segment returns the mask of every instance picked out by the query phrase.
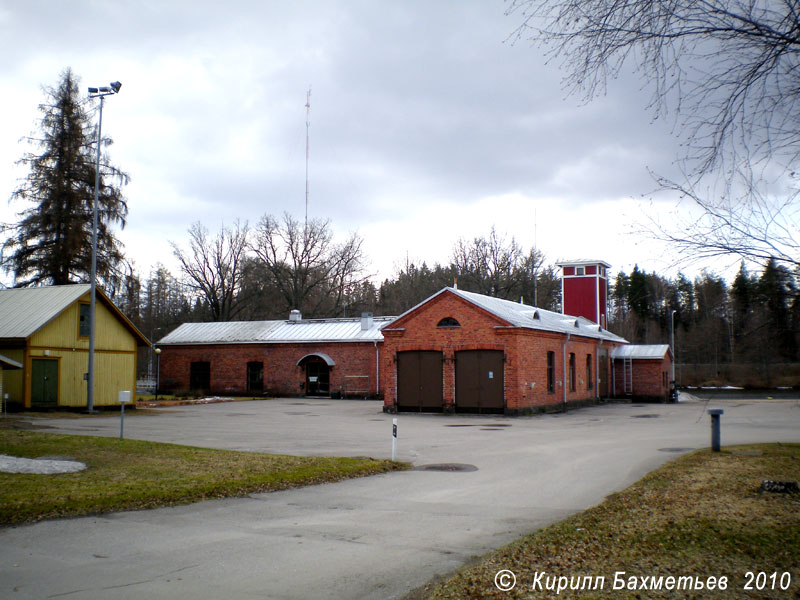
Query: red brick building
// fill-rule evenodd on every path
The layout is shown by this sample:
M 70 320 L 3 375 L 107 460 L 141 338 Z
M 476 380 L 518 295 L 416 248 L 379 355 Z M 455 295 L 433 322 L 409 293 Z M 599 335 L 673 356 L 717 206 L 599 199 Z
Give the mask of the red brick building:
M 627 341 L 597 324 L 606 322 L 607 264 L 602 261 L 564 262 L 563 308 L 578 315 L 573 316 L 447 287 L 398 317 L 303 320 L 298 311 L 292 311 L 289 320 L 223 323 L 189 323 L 181 326 L 157 343 L 162 352 L 160 363 L 160 390 L 222 394 L 338 396 L 384 396 L 384 411 L 456 412 L 517 414 L 590 403 L 600 398 L 623 396 L 660 400 L 667 397 L 672 356 L 667 346 L 628 346 Z
M 630 396 L 645 400 L 665 401 L 669 398 L 672 361 L 673 360 L 669 345 L 629 345 L 615 348 L 611 355 L 613 363 L 613 383 L 614 395 L 619 397 Z
M 289 320 L 215 323 L 189 323 L 182 325 L 157 343 L 161 351 L 158 386 L 162 392 L 221 394 L 340 396 L 375 396 L 379 394 L 379 357 L 382 338 L 380 328 L 394 318 L 366 315 L 359 319 L 302 319 L 299 312 L 294 310 Z
M 446 287 L 383 328 L 384 341 L 381 372 L 385 411 L 445 411 L 519 414 L 555 407 L 589 403 L 612 394 L 610 375 L 610 351 L 627 341 L 582 317 L 572 317 L 509 301 Z

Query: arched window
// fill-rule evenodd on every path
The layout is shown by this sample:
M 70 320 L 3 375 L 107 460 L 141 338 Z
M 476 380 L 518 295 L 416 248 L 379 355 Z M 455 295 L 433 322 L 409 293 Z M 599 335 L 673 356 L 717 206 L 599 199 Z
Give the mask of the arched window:
M 452 317 L 445 317 L 437 323 L 437 328 L 455 328 L 460 327 L 460 323 L 456 319 Z

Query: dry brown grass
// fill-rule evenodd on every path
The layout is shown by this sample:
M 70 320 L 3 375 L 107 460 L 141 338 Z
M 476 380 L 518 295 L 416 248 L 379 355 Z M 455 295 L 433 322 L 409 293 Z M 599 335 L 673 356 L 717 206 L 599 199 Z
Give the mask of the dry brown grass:
M 469 598 L 556 598 L 555 592 L 532 590 L 536 574 L 545 570 L 548 576 L 605 576 L 602 591 L 562 591 L 558 598 L 761 598 L 800 598 L 800 498 L 796 495 L 761 493 L 758 489 L 763 479 L 800 481 L 800 445 L 774 444 L 723 449 L 721 453 L 698 451 L 667 465 L 623 491 L 609 496 L 603 503 L 572 518 L 532 534 L 485 557 L 479 564 L 462 570 L 449 579 L 416 592 L 414 597 L 434 599 Z M 625 570 L 627 576 L 661 576 L 728 577 L 728 585 L 725 591 L 649 591 L 613 590 L 614 573 Z M 790 589 L 745 590 L 746 572 L 791 573 Z M 493 585 L 496 572 L 507 568 L 515 573 L 518 585 L 510 592 L 502 592 Z

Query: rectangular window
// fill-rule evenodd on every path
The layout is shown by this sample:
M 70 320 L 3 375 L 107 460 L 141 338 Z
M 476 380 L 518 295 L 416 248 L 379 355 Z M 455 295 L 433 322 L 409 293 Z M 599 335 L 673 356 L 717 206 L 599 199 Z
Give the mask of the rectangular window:
M 588 354 L 586 358 L 586 367 L 587 385 L 587 389 L 592 390 L 593 388 L 592 365 L 592 355 Z
M 585 274 L 585 267 L 577 267 L 576 271 L 576 275 L 579 276 L 584 276 Z
M 90 304 L 79 303 L 79 329 L 78 336 L 82 338 L 88 338 L 90 335 Z
M 547 393 L 555 393 L 555 352 L 549 351 L 551 352 L 547 352 Z
M 575 353 L 569 353 L 569 385 L 572 392 L 576 391 L 576 362 Z

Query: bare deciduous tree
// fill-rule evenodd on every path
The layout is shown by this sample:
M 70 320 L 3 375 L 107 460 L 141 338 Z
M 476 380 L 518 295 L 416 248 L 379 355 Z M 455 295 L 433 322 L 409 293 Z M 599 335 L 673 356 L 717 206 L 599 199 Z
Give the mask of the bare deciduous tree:
M 686 184 L 656 177 L 663 189 L 674 191 L 695 202 L 704 215 L 698 223 L 690 223 L 685 235 L 677 228 L 656 227 L 651 233 L 695 255 L 736 254 L 763 264 L 770 256 L 796 265 L 800 257 L 796 227 L 797 187 L 775 192 L 776 172 L 791 172 L 800 155 L 800 8 L 794 0 L 607 0 L 592 2 L 581 0 L 511 0 L 507 13 L 522 16 L 515 36 L 528 37 L 551 47 L 551 58 L 561 59 L 567 72 L 567 84 L 590 99 L 603 92 L 609 79 L 617 76 L 624 67 L 635 66 L 652 89 L 650 105 L 657 115 L 675 114 L 685 153 L 681 158 L 684 165 Z
M 659 113 L 674 110 L 681 115 L 691 147 L 699 153 L 701 168 L 709 169 L 728 152 L 746 150 L 753 156 L 770 157 L 778 148 L 788 151 L 794 159 L 800 151 L 798 98 L 800 83 L 800 10 L 794 0 L 639 0 L 586 2 L 582 0 L 512 0 L 508 12 L 522 14 L 522 23 L 516 33 L 552 45 L 554 56 L 562 58 L 568 73 L 568 82 L 590 98 L 603 91 L 608 78 L 618 75 L 626 61 L 632 61 L 653 87 L 651 106 Z
M 209 236 L 208 230 L 199 222 L 194 223 L 188 231 L 190 239 L 189 251 L 184 251 L 176 243 L 171 242 L 174 254 L 180 264 L 181 270 L 187 279 L 187 283 L 207 304 L 212 321 L 230 321 L 237 315 L 240 308 L 239 293 L 241 287 L 244 261 L 248 244 L 249 227 L 247 223 L 242 224 L 237 220 L 231 228 L 223 226 L 213 238 Z
M 285 301 L 285 310 L 300 309 L 305 315 L 312 316 L 323 313 L 329 315 L 339 313 L 347 293 L 367 280 L 364 267 L 365 259 L 362 249 L 362 239 L 354 232 L 341 244 L 335 244 L 328 220 L 311 220 L 304 224 L 285 213 L 281 221 L 270 215 L 264 215 L 257 226 L 251 247 L 257 258 L 262 262 L 276 287 Z
M 800 244 L 798 192 L 770 193 L 768 182 L 754 181 L 752 177 L 731 175 L 732 179 L 716 186 L 690 182 L 682 184 L 662 177 L 655 177 L 661 189 L 673 192 L 699 210 L 680 211 L 675 216 L 675 223 L 665 224 L 650 216 L 643 232 L 670 244 L 677 251 L 679 262 L 692 263 L 715 257 L 735 255 L 745 260 L 765 265 L 772 259 L 792 267 L 800 267 Z

